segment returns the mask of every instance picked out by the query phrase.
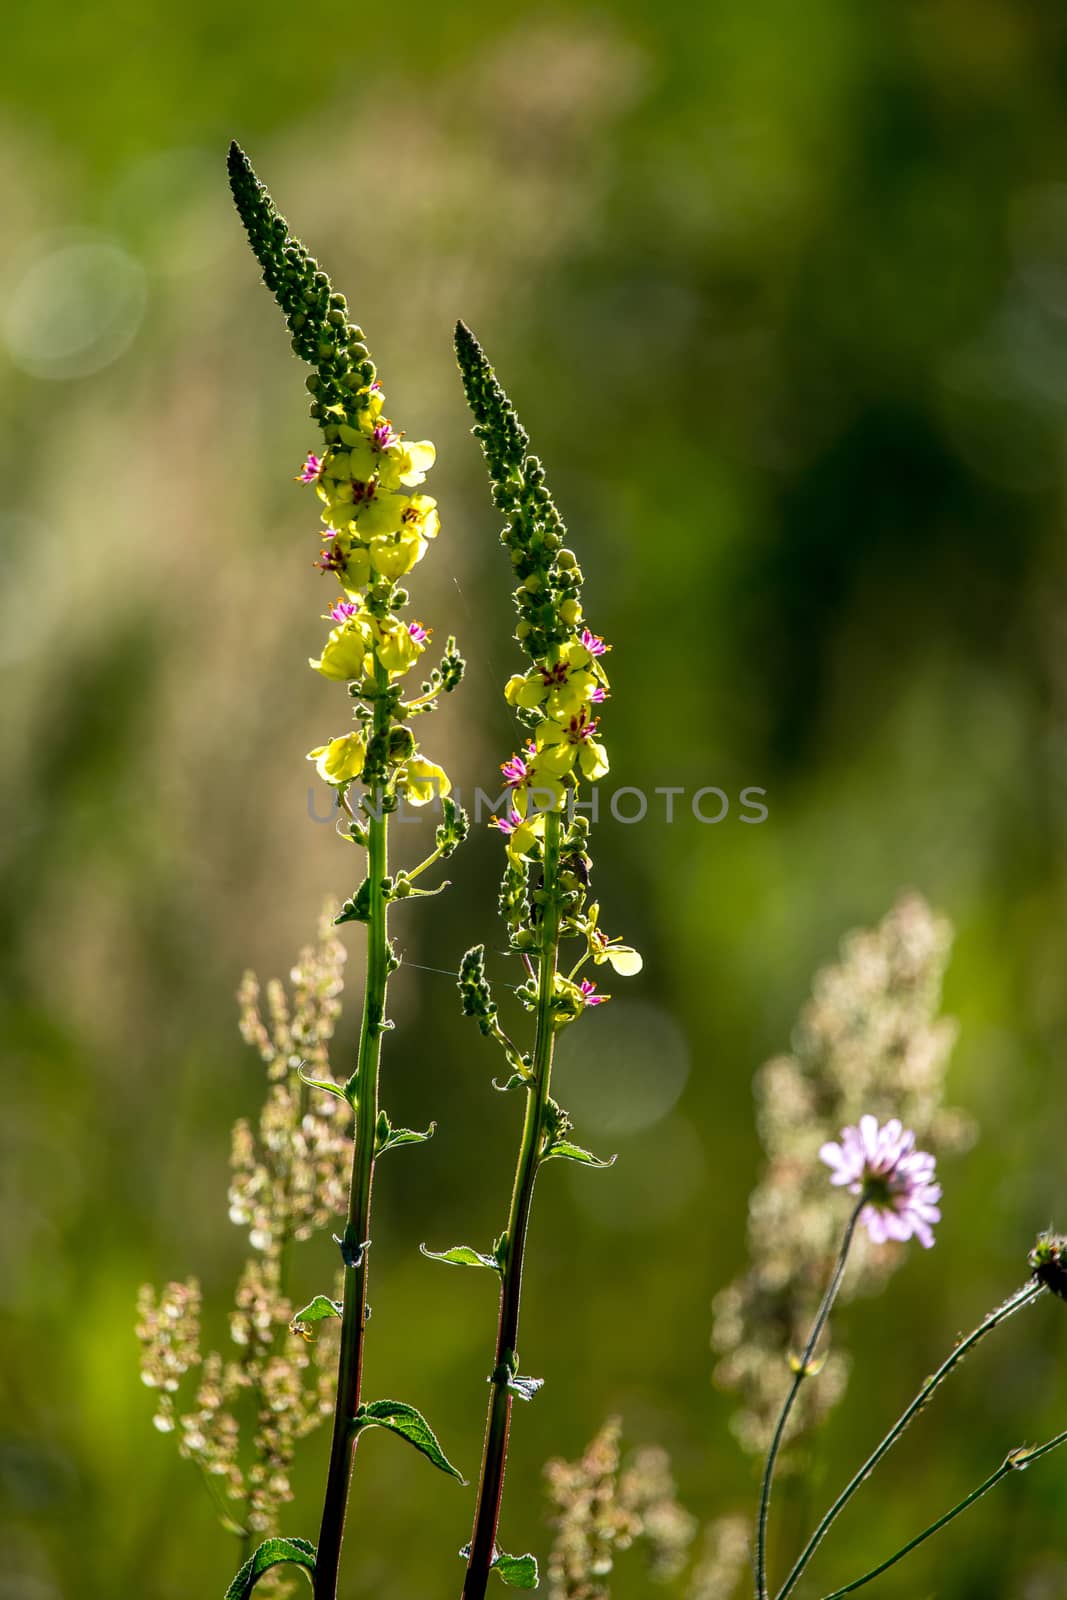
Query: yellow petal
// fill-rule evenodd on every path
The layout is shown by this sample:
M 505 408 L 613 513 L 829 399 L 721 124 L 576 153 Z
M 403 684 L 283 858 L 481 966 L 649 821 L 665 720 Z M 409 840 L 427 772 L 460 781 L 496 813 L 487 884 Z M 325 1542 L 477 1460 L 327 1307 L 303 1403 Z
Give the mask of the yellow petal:
M 643 959 L 639 952 L 629 947 L 620 946 L 608 946 L 597 959 L 599 963 L 606 960 L 617 974 L 623 976 L 634 976 L 641 972 L 643 965 Z

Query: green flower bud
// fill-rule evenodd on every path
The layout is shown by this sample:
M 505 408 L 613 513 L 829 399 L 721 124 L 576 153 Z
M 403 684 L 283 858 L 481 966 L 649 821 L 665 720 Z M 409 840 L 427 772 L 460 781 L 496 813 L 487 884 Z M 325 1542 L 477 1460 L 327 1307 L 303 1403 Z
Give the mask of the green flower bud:
M 390 729 L 388 741 L 388 754 L 391 761 L 404 761 L 413 755 L 416 743 L 413 731 L 404 724 Z
M 1059 1297 L 1067 1300 L 1067 1237 L 1044 1233 L 1038 1239 L 1028 1258 L 1033 1277 Z

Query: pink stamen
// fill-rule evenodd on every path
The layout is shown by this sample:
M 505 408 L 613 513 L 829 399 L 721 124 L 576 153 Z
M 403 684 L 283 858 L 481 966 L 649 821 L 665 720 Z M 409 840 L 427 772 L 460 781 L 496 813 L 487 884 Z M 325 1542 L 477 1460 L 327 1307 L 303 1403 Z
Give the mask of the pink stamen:
M 595 984 L 587 979 L 583 979 L 580 985 L 580 992 L 586 1005 L 591 1006 L 601 1004 L 608 1000 L 610 996 L 595 994 Z
M 489 825 L 496 828 L 505 835 L 512 835 L 522 823 L 524 819 L 517 810 L 513 808 L 507 817 L 491 817 Z
M 379 451 L 384 451 L 399 442 L 399 435 L 395 433 L 387 419 L 381 419 L 372 430 L 371 439 L 373 448 Z
M 409 634 L 416 643 L 424 643 L 430 636 L 432 630 L 428 630 L 416 621 L 412 621 L 408 626 Z
M 602 655 L 610 648 L 601 637 L 594 635 L 588 628 L 584 628 L 579 637 L 582 645 L 594 657 Z
M 528 775 L 526 763 L 520 755 L 514 755 L 500 767 L 507 787 L 514 788 L 521 786 L 526 780 Z
M 358 614 L 359 607 L 355 603 L 342 600 L 335 603 L 329 614 L 331 618 L 339 622 L 344 622 Z
M 315 482 L 320 475 L 322 467 L 322 460 L 313 453 L 309 453 L 303 466 L 296 480 L 305 483 Z

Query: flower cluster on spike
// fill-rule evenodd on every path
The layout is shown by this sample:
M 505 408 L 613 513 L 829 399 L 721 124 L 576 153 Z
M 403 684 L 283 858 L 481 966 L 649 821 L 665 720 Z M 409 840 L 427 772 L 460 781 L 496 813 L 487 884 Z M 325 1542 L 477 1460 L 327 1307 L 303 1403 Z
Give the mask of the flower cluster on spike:
M 309 663 L 326 678 L 347 683 L 354 706 L 354 727 L 330 738 L 309 753 L 321 778 L 337 791 L 339 803 L 351 819 L 350 838 L 365 842 L 346 794 L 353 783 L 381 785 L 385 809 L 395 809 L 399 796 L 417 806 L 448 794 L 452 785 L 442 768 L 423 754 L 406 720 L 434 709 L 440 695 L 458 685 L 464 666 L 453 639 L 419 691 L 405 700 L 401 684 L 426 652 L 431 630 L 401 616 L 410 599 L 400 582 L 422 558 L 440 528 L 436 502 L 420 490 L 436 455 L 431 442 L 408 442 L 384 413 L 384 396 L 361 329 L 350 322 L 344 297 L 331 289 L 328 277 L 290 231 L 241 150 L 234 144 L 228 160 L 232 192 L 265 281 L 285 313 L 295 353 L 315 369 L 307 379 L 312 415 L 324 435 L 320 451 L 309 453 L 296 479 L 314 490 L 321 505 L 322 551 L 316 565 L 340 587 L 323 618 L 331 625 L 318 657 Z M 438 856 L 448 855 L 463 836 L 463 815 L 450 805 L 445 811 L 448 840 Z
M 529 890 L 542 856 L 546 812 L 566 812 L 570 819 L 563 836 L 561 860 L 565 895 L 562 937 L 579 937 L 585 948 L 572 972 L 557 976 L 556 1021 L 567 1021 L 607 999 L 590 979 L 576 977 L 587 960 L 626 976 L 641 971 L 641 955 L 599 929 L 599 906 L 588 903 L 591 863 L 587 853 L 588 823 L 575 807 L 583 782 L 593 783 L 607 775 L 610 761 L 600 733 L 600 709 L 611 691 L 603 660 L 611 646 L 586 626 L 581 605 L 582 571 L 566 540 L 567 530 L 547 488 L 540 458 L 530 453 L 528 437 L 474 335 L 460 322 L 456 336 L 457 355 L 468 400 L 491 478 L 494 503 L 507 519 L 501 535 L 518 582 L 513 596 L 518 615 L 515 636 L 532 662 L 527 670 L 510 678 L 504 690 L 525 735 L 521 748 L 500 767 L 511 799 L 507 813 L 491 821 L 505 838 L 507 863 L 500 901 L 513 948 L 524 953 L 536 947 L 537 889 Z M 519 995 L 532 1005 L 533 993 Z

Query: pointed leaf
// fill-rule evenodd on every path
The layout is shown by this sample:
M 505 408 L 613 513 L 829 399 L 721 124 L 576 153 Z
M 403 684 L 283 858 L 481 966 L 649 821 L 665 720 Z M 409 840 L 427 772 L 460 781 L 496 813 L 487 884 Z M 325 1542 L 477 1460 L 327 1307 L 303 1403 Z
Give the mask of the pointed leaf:
M 492 1256 L 485 1254 L 465 1245 L 456 1246 L 442 1252 L 430 1251 L 425 1244 L 420 1244 L 420 1252 L 428 1258 L 451 1264 L 487 1268 L 498 1273 L 501 1269 L 499 1261 Z
M 226 1592 L 225 1600 L 248 1600 L 260 1578 L 271 1568 L 280 1564 L 293 1564 L 302 1568 L 310 1581 L 315 1568 L 316 1549 L 309 1541 L 299 1538 L 273 1537 L 263 1542 L 238 1572 Z
M 320 1293 L 292 1318 L 290 1326 L 299 1323 L 314 1323 L 330 1317 L 341 1317 L 343 1312 L 343 1305 Z
M 519 1087 L 531 1088 L 535 1080 L 531 1073 L 514 1072 L 506 1081 L 501 1082 L 495 1078 L 491 1080 L 493 1088 L 499 1092 L 505 1093 L 512 1089 Z
M 562 1141 L 550 1147 L 542 1154 L 541 1161 L 556 1158 L 566 1159 L 597 1168 L 607 1168 L 615 1163 L 617 1156 L 613 1155 L 605 1160 L 597 1157 L 590 1152 L 568 1141 Z
M 405 1403 L 392 1400 L 380 1400 L 360 1407 L 355 1420 L 356 1430 L 372 1427 L 382 1427 L 408 1440 L 438 1468 L 465 1485 L 467 1481 L 445 1456 L 435 1435 L 423 1416 L 413 1407 Z
M 512 1556 L 502 1552 L 492 1562 L 491 1570 L 496 1572 L 507 1585 L 518 1589 L 533 1590 L 537 1588 L 539 1581 L 538 1564 L 535 1557 L 530 1553 L 520 1556 Z
M 380 1155 L 390 1149 L 404 1145 L 424 1142 L 432 1138 L 436 1130 L 436 1122 L 432 1122 L 424 1132 L 405 1128 L 391 1128 L 379 1144 L 376 1154 Z
M 511 1377 L 507 1384 L 507 1388 L 521 1399 L 529 1402 L 543 1386 L 545 1380 L 516 1374 Z
M 317 1079 L 308 1075 L 306 1062 L 302 1062 L 298 1069 L 298 1075 L 302 1082 L 308 1086 L 331 1094 L 341 1099 L 347 1098 L 341 1085 L 331 1080 Z

